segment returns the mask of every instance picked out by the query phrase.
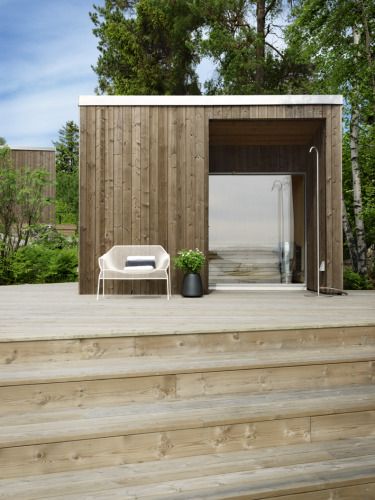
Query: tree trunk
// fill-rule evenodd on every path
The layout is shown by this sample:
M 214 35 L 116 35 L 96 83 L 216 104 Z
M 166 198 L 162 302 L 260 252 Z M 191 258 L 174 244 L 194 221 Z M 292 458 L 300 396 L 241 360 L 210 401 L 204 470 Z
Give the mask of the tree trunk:
M 372 93 L 375 97 L 375 79 L 374 64 L 374 60 L 372 51 L 372 47 L 373 43 L 369 25 L 368 13 L 367 8 L 367 3 L 365 4 L 364 0 L 361 0 L 362 19 L 363 23 L 365 42 L 365 46 L 366 56 L 371 77 Z M 373 102 L 372 112 L 375 114 L 375 102 Z
M 266 9 L 265 0 L 257 0 L 256 16 L 257 20 L 257 29 L 256 52 L 256 69 L 255 80 L 256 86 L 259 91 L 263 90 L 264 86 L 264 73 L 265 51 L 265 29 Z
M 358 154 L 358 143 L 359 121 L 359 112 L 357 106 L 353 103 L 350 127 L 350 147 L 353 187 L 353 207 L 355 219 L 355 232 L 357 243 L 358 267 L 358 273 L 364 277 L 367 273 L 367 261 L 366 263 L 367 251 L 365 237 L 365 231 L 362 213 L 363 206 L 362 201 L 360 170 Z
M 342 199 L 342 214 L 343 226 L 344 232 L 346 239 L 351 260 L 352 267 L 354 271 L 358 272 L 358 257 L 355 237 L 354 236 L 351 225 L 348 218 L 346 207 L 344 199 Z

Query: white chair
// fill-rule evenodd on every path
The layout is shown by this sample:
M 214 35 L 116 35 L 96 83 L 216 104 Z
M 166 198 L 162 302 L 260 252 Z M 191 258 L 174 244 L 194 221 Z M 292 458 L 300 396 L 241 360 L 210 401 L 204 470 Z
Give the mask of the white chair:
M 163 279 L 167 281 L 167 297 L 169 301 L 171 295 L 170 262 L 170 256 L 161 245 L 116 245 L 99 258 L 99 265 L 100 269 L 97 288 L 97 301 L 99 298 L 100 280 L 102 280 L 102 293 L 104 297 L 104 286 L 105 280 L 146 280 Z M 155 257 L 155 269 L 150 266 L 126 267 L 127 258 L 135 256 L 151 256 Z

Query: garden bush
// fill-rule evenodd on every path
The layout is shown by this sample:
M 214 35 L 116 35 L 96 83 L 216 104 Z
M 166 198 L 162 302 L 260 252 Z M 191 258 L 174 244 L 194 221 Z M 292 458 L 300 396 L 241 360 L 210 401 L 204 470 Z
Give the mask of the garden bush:
M 77 248 L 72 248 L 54 249 L 38 244 L 33 244 L 22 248 L 15 253 L 12 260 L 10 268 L 12 278 L 11 282 L 16 283 L 45 283 L 72 282 L 77 280 L 77 269 L 78 263 Z
M 77 237 L 67 238 L 57 232 L 54 227 L 45 225 L 34 225 L 30 231 L 30 239 L 28 244 L 11 253 L 3 253 L 0 259 L 0 285 L 35 283 L 72 282 L 77 281 L 78 277 L 77 266 L 78 268 L 78 244 Z M 0 255 L 1 253 L 1 246 L 2 242 L 0 242 Z
M 351 290 L 369 290 L 373 288 L 371 281 L 366 277 L 364 277 L 359 274 L 355 272 L 350 268 L 344 268 L 344 289 Z

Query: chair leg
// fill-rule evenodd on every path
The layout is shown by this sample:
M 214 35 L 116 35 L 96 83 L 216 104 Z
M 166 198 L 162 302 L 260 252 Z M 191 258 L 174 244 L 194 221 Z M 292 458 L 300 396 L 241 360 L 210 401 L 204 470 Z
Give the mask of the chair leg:
M 97 293 L 97 300 L 99 300 L 100 284 L 100 273 L 98 278 Z M 104 287 L 104 283 L 103 281 L 103 285 Z
M 167 281 L 167 296 L 168 300 L 170 299 L 171 295 L 171 284 L 170 271 L 170 267 L 168 268 Z

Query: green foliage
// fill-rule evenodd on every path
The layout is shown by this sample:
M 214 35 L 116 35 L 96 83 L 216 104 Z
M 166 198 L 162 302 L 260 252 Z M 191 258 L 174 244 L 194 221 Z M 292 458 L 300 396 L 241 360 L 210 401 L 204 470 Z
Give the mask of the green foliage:
M 32 225 L 39 221 L 43 209 L 49 201 L 44 195 L 45 189 L 49 182 L 48 173 L 43 170 L 32 170 L 26 167 L 19 169 L 15 169 L 12 164 L 11 157 L 11 153 L 9 148 L 5 147 L 0 149 L 0 231 L 1 253 L 2 257 L 17 250 L 21 245 L 27 245 Z
M 13 283 L 12 260 L 12 254 L 5 253 L 4 248 L 4 243 L 0 240 L 0 285 L 5 285 Z
M 343 192 L 349 220 L 355 239 L 357 235 L 358 221 L 354 214 L 353 179 L 361 184 L 362 211 L 359 217 L 359 221 L 363 220 L 367 247 L 375 248 L 375 80 L 375 53 L 374 49 L 375 19 L 375 3 L 362 0 L 329 0 L 299 0 L 294 2 L 293 21 L 287 31 L 287 43 L 297 56 L 299 62 L 311 67 L 311 77 L 306 83 L 306 90 L 311 93 L 344 94 L 343 180 Z M 350 148 L 349 125 L 354 115 L 358 118 L 358 138 L 351 154 L 356 157 L 358 151 L 359 176 L 353 167 Z M 357 253 L 361 251 L 357 241 L 354 249 Z
M 367 277 L 364 277 L 359 274 L 355 272 L 350 268 L 344 268 L 344 289 L 351 290 L 369 290 L 374 288 L 371 283 Z
M 99 40 L 98 47 L 100 54 L 95 70 L 98 75 L 98 92 L 110 94 L 152 94 L 156 95 L 167 94 L 199 94 L 198 80 L 195 70 L 197 59 L 194 46 L 191 42 L 191 34 L 197 25 L 197 19 L 190 6 L 190 2 L 183 0 L 137 0 L 133 1 L 117 0 L 105 0 L 104 6 L 94 5 L 94 10 L 90 16 L 95 27 L 92 32 Z
M 98 93 L 117 94 L 145 94 L 166 95 L 200 94 L 196 65 L 206 57 L 216 65 L 215 77 L 203 84 L 207 94 L 285 93 L 300 90 L 310 69 L 300 62 L 296 63 L 296 53 L 288 48 L 276 48 L 272 40 L 281 36 L 283 31 L 278 24 L 278 17 L 287 6 L 282 0 L 264 0 L 265 14 L 263 27 L 257 26 L 256 4 L 263 1 L 245 0 L 176 0 L 172 2 L 168 0 L 104 0 L 104 6 L 94 5 L 94 11 L 90 15 L 95 27 L 93 31 L 99 42 L 98 46 L 100 54 L 95 70 L 98 76 Z
M 36 225 L 32 227 L 30 235 L 30 243 L 7 255 L 0 260 L 0 285 L 26 283 L 39 283 L 68 282 L 77 280 L 78 253 L 77 238 L 66 238 L 57 232 L 55 228 L 45 225 Z
M 78 224 L 79 212 L 79 174 L 78 169 L 70 173 L 62 171 L 56 173 L 56 219 L 59 223 Z
M 56 228 L 50 225 L 44 225 L 41 224 L 33 226 L 31 234 L 32 242 L 33 244 L 40 245 L 44 246 L 45 248 L 56 249 L 73 248 L 77 246 L 78 242 L 76 236 L 68 238 L 64 236 L 56 230 Z
M 5 138 L 0 136 L 0 146 L 5 146 L 6 144 L 6 140 Z
M 287 48 L 277 48 L 272 41 L 272 34 L 282 36 L 282 31 L 277 25 L 276 18 L 280 15 L 282 8 L 282 1 L 265 1 L 265 24 L 263 33 L 257 33 L 257 21 L 255 13 L 255 2 L 250 0 L 216 0 L 209 2 L 198 2 L 204 18 L 203 26 L 200 32 L 200 45 L 202 54 L 210 58 L 216 65 L 216 77 L 204 83 L 207 94 L 254 94 L 291 93 L 301 89 L 309 69 L 301 62 L 297 63 L 294 52 Z M 261 82 L 257 81 L 257 74 L 260 66 L 264 75 Z M 259 53 L 259 46 L 264 53 Z
M 78 224 L 79 200 L 79 127 L 72 121 L 68 121 L 59 131 L 59 136 L 58 141 L 54 142 L 56 150 L 56 218 L 59 223 L 67 223 Z
M 76 172 L 79 166 L 79 126 L 73 121 L 67 121 L 65 125 L 58 131 L 58 140 L 53 143 L 56 149 L 56 172 L 65 172 L 69 173 Z
M 176 268 L 181 270 L 185 273 L 199 273 L 205 261 L 205 256 L 200 250 L 196 248 L 195 250 L 189 249 L 190 250 L 184 249 L 179 251 L 177 255 L 173 258 L 174 265 Z
M 369 112 L 373 114 L 374 97 L 373 92 L 375 65 L 373 54 L 373 44 L 367 47 L 366 27 L 374 35 L 375 4 L 371 2 L 349 0 L 345 1 L 337 0 L 299 0 L 294 3 L 294 21 L 287 30 L 287 41 L 289 45 L 299 56 L 299 61 L 312 67 L 313 72 L 309 87 L 310 92 L 342 93 L 352 105 L 354 100 L 362 109 L 362 113 Z M 353 41 L 354 29 L 360 34 L 360 42 L 357 46 Z
M 77 273 L 78 257 L 76 248 L 66 248 L 57 250 L 41 245 L 32 244 L 18 250 L 15 254 L 12 260 L 11 267 L 14 283 L 44 283 L 71 282 L 77 280 Z

